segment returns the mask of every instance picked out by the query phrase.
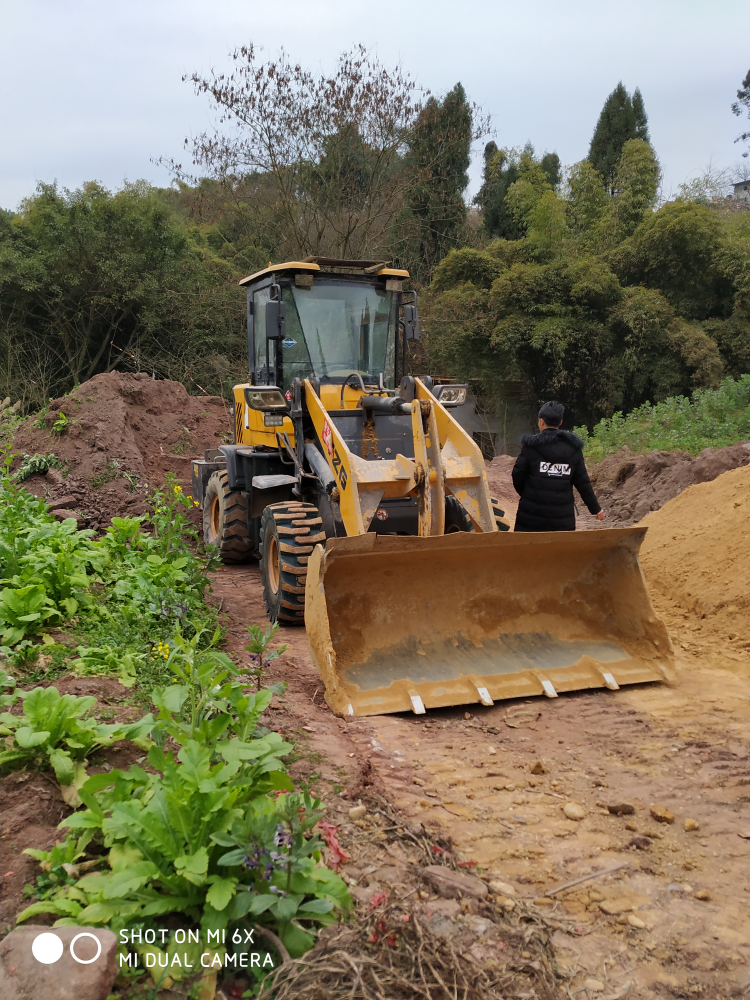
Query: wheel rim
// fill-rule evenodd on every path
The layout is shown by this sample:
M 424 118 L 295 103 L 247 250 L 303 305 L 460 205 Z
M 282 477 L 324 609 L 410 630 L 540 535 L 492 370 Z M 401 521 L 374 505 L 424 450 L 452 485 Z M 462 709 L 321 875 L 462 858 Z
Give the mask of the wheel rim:
M 269 587 L 274 595 L 278 594 L 280 573 L 279 562 L 279 549 L 277 539 L 275 534 L 270 533 L 267 542 L 267 567 Z
M 210 517 L 211 529 L 214 537 L 218 539 L 220 532 L 220 526 L 221 516 L 219 498 L 215 496 L 212 501 L 210 513 Z

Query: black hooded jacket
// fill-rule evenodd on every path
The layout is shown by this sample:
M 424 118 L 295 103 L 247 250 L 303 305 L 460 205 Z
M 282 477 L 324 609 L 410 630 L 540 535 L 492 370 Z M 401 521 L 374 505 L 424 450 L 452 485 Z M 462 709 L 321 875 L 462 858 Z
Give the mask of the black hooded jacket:
M 590 512 L 596 515 L 601 509 L 595 495 L 586 469 L 582 451 L 584 442 L 573 433 L 553 428 L 547 428 L 536 435 L 525 435 L 522 439 L 522 450 L 512 471 L 513 486 L 521 497 L 516 517 L 515 531 L 556 531 L 575 530 L 575 516 L 573 490 L 574 485 Z

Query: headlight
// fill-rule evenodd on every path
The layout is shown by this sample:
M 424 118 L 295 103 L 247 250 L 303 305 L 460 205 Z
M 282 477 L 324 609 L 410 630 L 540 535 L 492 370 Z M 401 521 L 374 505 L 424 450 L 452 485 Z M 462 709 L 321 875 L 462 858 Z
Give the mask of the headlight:
M 283 426 L 284 416 L 281 414 L 265 412 L 264 415 L 264 426 Z
M 264 411 L 283 410 L 288 410 L 287 402 L 281 392 L 276 388 L 265 389 L 245 388 L 245 398 L 248 405 L 253 409 Z
M 459 386 L 445 385 L 440 387 L 440 393 L 438 397 L 441 403 L 448 403 L 456 405 L 464 404 L 466 400 L 467 390 L 466 386 Z

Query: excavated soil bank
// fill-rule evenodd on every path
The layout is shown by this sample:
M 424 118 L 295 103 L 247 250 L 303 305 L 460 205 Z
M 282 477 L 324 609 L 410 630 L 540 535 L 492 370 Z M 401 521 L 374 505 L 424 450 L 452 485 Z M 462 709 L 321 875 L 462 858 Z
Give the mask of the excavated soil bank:
M 610 526 L 623 526 L 637 523 L 650 512 L 658 510 L 689 487 L 696 484 L 710 482 L 727 471 L 748 465 L 750 461 L 750 443 L 738 443 L 731 446 L 719 449 L 708 448 L 695 457 L 679 452 L 652 451 L 644 455 L 633 454 L 626 446 L 589 469 L 591 478 L 600 503 L 607 512 Z
M 167 473 L 172 472 L 184 486 L 190 483 L 190 458 L 231 439 L 232 418 L 227 402 L 218 396 L 189 396 L 181 382 L 153 380 L 145 373 L 125 374 L 115 372 L 96 376 L 65 397 L 52 401 L 45 416 L 30 416 L 14 434 L 13 449 L 20 453 L 52 453 L 66 465 L 43 476 L 36 475 L 26 482 L 26 488 L 49 500 L 54 507 L 65 508 L 80 516 L 81 523 L 95 528 L 107 526 L 112 516 L 132 516 L 142 513 L 148 491 L 162 484 Z M 62 433 L 53 433 L 52 426 L 62 412 L 68 421 Z M 20 465 L 20 457 L 15 460 L 14 467 Z

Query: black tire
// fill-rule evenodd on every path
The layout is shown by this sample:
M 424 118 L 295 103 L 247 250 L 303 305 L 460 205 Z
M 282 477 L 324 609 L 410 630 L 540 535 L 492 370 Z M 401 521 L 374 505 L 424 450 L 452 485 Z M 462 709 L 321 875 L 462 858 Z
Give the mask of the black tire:
M 446 497 L 445 521 L 445 534 L 453 533 L 461 531 L 470 532 L 474 530 L 473 524 L 461 503 L 453 496 Z
M 216 471 L 209 478 L 204 497 L 203 521 L 204 543 L 218 546 L 220 557 L 224 563 L 233 564 L 246 562 L 253 554 L 253 546 L 248 535 L 248 498 L 238 490 L 229 489 L 226 471 Z
M 287 501 L 267 506 L 262 515 L 260 534 L 260 566 L 265 608 L 270 621 L 293 625 L 304 625 L 304 609 L 308 559 L 316 543 L 325 542 L 326 536 L 322 528 L 322 519 L 315 505 L 294 501 Z
M 498 500 L 491 498 L 491 503 L 495 522 L 499 531 L 510 531 L 510 525 L 505 518 L 505 512 L 500 508 Z

